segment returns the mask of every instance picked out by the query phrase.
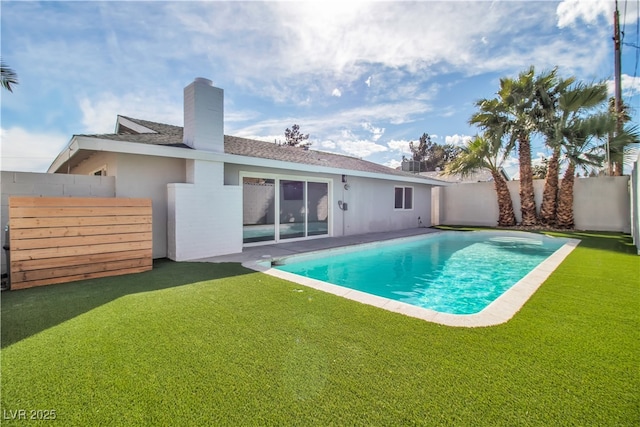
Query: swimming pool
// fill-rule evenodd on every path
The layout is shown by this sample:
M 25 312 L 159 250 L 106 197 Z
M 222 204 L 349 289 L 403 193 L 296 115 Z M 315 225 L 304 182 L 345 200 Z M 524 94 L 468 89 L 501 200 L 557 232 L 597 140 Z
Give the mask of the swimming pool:
M 464 232 L 446 231 L 418 237 L 344 248 L 272 260 L 272 274 L 290 279 L 304 277 L 305 284 L 331 292 L 396 311 L 415 314 L 420 310 L 418 317 L 430 319 L 439 317 L 442 323 L 469 323 L 474 326 L 496 321 L 495 316 L 503 318 L 510 313 L 507 320 L 518 310 L 578 242 L 571 239 L 554 238 L 532 233 L 492 231 Z

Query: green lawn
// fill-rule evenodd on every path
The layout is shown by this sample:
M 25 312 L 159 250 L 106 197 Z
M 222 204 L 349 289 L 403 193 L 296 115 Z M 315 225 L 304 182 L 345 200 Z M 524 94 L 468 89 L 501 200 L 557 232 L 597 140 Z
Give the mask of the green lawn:
M 504 325 L 473 329 L 446 327 L 378 309 L 229 264 L 155 262 L 153 272 L 1 293 L 2 425 L 26 425 L 23 420 L 10 420 L 23 409 L 27 417 L 54 409 L 58 426 L 130 425 L 361 425 L 614 426 L 637 425 L 640 421 L 640 261 L 628 235 L 578 232 L 565 234 L 584 240 L 513 319 Z

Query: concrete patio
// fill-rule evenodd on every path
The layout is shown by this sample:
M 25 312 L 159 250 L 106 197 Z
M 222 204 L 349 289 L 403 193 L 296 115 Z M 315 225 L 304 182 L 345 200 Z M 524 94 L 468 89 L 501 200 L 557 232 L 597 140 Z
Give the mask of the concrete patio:
M 202 262 L 233 262 L 246 263 L 254 261 L 260 261 L 303 253 L 354 245 L 414 236 L 438 232 L 439 230 L 432 228 L 421 227 L 417 228 L 386 232 L 381 232 L 346 236 L 312 239 L 301 241 L 246 247 L 239 253 L 201 259 L 195 260 Z

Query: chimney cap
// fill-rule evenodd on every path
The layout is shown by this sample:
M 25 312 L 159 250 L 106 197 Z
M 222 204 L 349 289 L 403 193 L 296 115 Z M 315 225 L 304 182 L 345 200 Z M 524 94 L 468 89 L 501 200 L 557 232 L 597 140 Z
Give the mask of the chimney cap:
M 209 86 L 213 86 L 213 84 L 212 80 L 206 78 L 200 77 L 198 77 L 194 79 L 194 82 L 201 83 L 205 84 Z

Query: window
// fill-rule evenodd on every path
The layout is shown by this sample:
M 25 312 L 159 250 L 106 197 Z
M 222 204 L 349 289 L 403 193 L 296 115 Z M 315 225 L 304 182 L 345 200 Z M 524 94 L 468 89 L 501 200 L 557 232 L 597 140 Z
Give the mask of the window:
M 395 194 L 394 201 L 394 209 L 402 209 L 409 210 L 413 209 L 413 187 L 394 187 Z
M 100 168 L 92 172 L 91 175 L 98 176 L 107 176 L 107 170 L 106 165 L 105 165 Z

